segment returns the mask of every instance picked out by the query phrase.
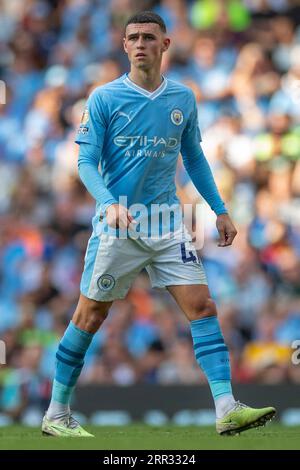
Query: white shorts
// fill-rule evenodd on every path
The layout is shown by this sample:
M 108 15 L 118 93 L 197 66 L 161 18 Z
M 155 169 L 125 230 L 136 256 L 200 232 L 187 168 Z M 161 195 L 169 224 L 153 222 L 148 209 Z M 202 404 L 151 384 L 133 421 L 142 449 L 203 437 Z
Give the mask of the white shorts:
M 188 231 L 184 228 L 179 236 L 174 234 L 172 238 L 156 239 L 119 239 L 104 233 L 97 235 L 93 234 L 89 240 L 85 257 L 85 264 L 80 287 L 82 294 L 89 298 L 99 301 L 111 301 L 125 298 L 135 278 L 145 268 L 149 275 L 152 287 L 157 288 L 165 288 L 172 285 L 208 284 L 202 263 L 197 254 Z

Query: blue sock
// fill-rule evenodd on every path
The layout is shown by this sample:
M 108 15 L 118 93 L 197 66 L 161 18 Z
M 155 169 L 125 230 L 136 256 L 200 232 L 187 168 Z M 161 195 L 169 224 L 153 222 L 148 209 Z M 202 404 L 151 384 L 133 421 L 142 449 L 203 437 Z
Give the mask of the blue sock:
M 232 396 L 230 365 L 229 355 L 228 350 L 221 332 L 218 320 L 216 316 L 211 316 L 191 321 L 191 330 L 194 346 L 194 350 L 197 362 L 202 369 L 206 376 L 215 402 L 222 396 L 227 395 Z
M 76 327 L 71 321 L 61 340 L 56 355 L 56 365 L 55 376 L 53 384 L 51 402 L 47 414 L 49 418 L 54 417 L 60 414 L 65 414 L 69 408 L 69 404 L 72 392 L 83 367 L 85 354 L 94 335 Z

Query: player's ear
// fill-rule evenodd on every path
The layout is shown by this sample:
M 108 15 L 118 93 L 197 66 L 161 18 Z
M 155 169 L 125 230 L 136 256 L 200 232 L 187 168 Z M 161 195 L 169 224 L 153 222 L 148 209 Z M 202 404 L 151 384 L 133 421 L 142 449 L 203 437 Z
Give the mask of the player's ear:
M 163 46 L 162 48 L 163 52 L 167 51 L 170 45 L 170 38 L 166 38 L 168 37 L 164 38 L 163 42 Z
M 123 40 L 123 46 L 126 53 L 128 52 L 126 45 L 126 37 L 124 37 Z

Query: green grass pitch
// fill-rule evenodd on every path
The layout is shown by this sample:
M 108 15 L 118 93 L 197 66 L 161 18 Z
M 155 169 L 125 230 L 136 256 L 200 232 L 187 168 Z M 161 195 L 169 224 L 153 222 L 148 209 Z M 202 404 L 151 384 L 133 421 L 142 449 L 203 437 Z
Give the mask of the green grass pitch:
M 96 449 L 115 450 L 135 450 L 139 449 L 150 450 L 203 450 L 207 449 L 222 450 L 283 450 L 300 449 L 300 427 L 285 427 L 279 424 L 272 423 L 263 428 L 248 431 L 237 436 L 229 437 L 222 437 L 217 435 L 213 427 L 183 427 L 175 426 L 153 427 L 142 424 L 137 424 L 121 427 L 102 427 L 86 426 L 87 430 L 95 435 L 95 438 L 82 439 L 78 438 L 60 438 L 46 437 L 41 435 L 40 429 L 21 426 L 12 426 L 0 428 L 0 449 L 21 450 L 33 449 L 82 450 Z

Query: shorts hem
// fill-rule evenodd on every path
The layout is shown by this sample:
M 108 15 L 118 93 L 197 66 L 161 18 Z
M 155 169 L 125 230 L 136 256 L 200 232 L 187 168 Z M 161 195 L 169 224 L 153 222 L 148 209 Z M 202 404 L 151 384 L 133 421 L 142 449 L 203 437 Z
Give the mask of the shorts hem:
M 122 300 L 125 298 L 126 298 L 128 292 L 125 292 L 127 293 L 120 295 L 112 296 L 106 297 L 108 296 L 103 295 L 104 298 L 101 298 L 101 294 L 99 295 L 96 294 L 94 295 L 93 296 L 82 291 L 80 291 L 82 295 L 91 300 L 94 300 L 100 302 L 106 302 L 118 300 Z
M 170 286 L 181 285 L 208 285 L 207 281 L 206 280 L 200 281 L 191 281 L 191 282 L 184 280 L 186 281 L 180 282 L 176 281 L 161 285 L 156 284 L 152 284 L 152 288 L 161 289 L 168 289 L 166 288 Z

